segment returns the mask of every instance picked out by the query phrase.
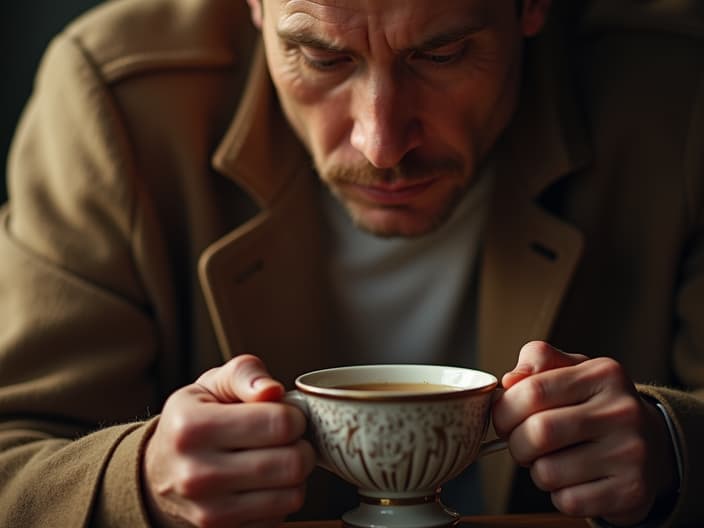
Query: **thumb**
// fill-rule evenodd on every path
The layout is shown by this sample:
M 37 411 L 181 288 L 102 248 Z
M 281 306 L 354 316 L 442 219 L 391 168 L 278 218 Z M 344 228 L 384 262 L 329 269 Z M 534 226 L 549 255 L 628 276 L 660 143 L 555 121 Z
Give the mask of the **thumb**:
M 256 356 L 246 354 L 235 357 L 223 365 L 208 371 L 199 377 L 196 383 L 206 390 L 219 401 L 223 403 L 269 401 L 279 401 L 285 392 L 283 385 L 271 377 L 263 362 Z
M 532 341 L 527 343 L 521 348 L 517 362 L 513 370 L 505 374 L 502 378 L 502 385 L 506 390 L 528 376 L 538 373 L 558 368 L 576 365 L 588 359 L 586 356 L 578 354 L 568 354 L 558 349 L 543 341 Z

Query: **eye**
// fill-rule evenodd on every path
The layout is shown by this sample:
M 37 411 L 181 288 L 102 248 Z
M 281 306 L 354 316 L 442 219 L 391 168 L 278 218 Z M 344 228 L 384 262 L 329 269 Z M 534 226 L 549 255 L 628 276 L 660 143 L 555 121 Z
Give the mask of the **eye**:
M 413 59 L 426 61 L 434 64 L 441 65 L 450 64 L 457 61 L 463 57 L 466 51 L 468 41 L 464 40 L 432 49 L 424 51 L 414 51 L 411 57 Z
M 300 54 L 307 66 L 319 71 L 333 71 L 345 65 L 349 64 L 353 61 L 352 57 L 345 53 L 306 46 L 299 46 Z

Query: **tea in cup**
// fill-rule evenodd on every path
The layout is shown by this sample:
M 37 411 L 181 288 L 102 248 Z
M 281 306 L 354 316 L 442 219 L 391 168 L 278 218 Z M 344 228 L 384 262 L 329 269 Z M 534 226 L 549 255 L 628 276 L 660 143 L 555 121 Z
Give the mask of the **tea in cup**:
M 307 416 L 310 438 L 318 454 L 318 464 L 357 487 L 360 500 L 359 506 L 343 515 L 344 524 L 355 527 L 388 527 L 421 528 L 452 525 L 460 517 L 439 501 L 440 486 L 455 477 L 479 457 L 505 447 L 504 441 L 483 442 L 489 423 L 490 405 L 498 383 L 494 375 L 480 371 L 450 366 L 397 364 L 353 366 L 328 369 L 306 373 L 296 379 L 297 390 L 287 393 L 285 400 L 300 407 Z

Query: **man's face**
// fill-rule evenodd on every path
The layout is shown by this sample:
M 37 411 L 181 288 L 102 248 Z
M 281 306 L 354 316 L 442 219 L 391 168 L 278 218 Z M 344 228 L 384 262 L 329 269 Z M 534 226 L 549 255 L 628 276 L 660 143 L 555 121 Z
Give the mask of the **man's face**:
M 473 182 L 479 167 L 512 115 L 519 88 L 522 38 L 526 32 L 512 0 L 264 0 L 261 26 L 271 75 L 287 118 L 311 154 L 321 179 L 342 203 L 358 226 L 380 236 L 416 236 L 428 233 L 444 221 Z

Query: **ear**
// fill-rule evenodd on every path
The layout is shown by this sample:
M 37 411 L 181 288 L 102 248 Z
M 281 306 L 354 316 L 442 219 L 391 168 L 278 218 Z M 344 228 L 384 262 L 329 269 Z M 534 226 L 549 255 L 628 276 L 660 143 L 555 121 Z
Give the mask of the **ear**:
M 262 7 L 262 0 L 247 0 L 250 8 L 251 16 L 254 25 L 260 30 L 262 29 L 262 22 L 263 18 Z
M 521 23 L 523 35 L 527 37 L 532 37 L 539 33 L 542 29 L 546 21 L 551 5 L 551 0 L 524 0 L 521 16 Z

